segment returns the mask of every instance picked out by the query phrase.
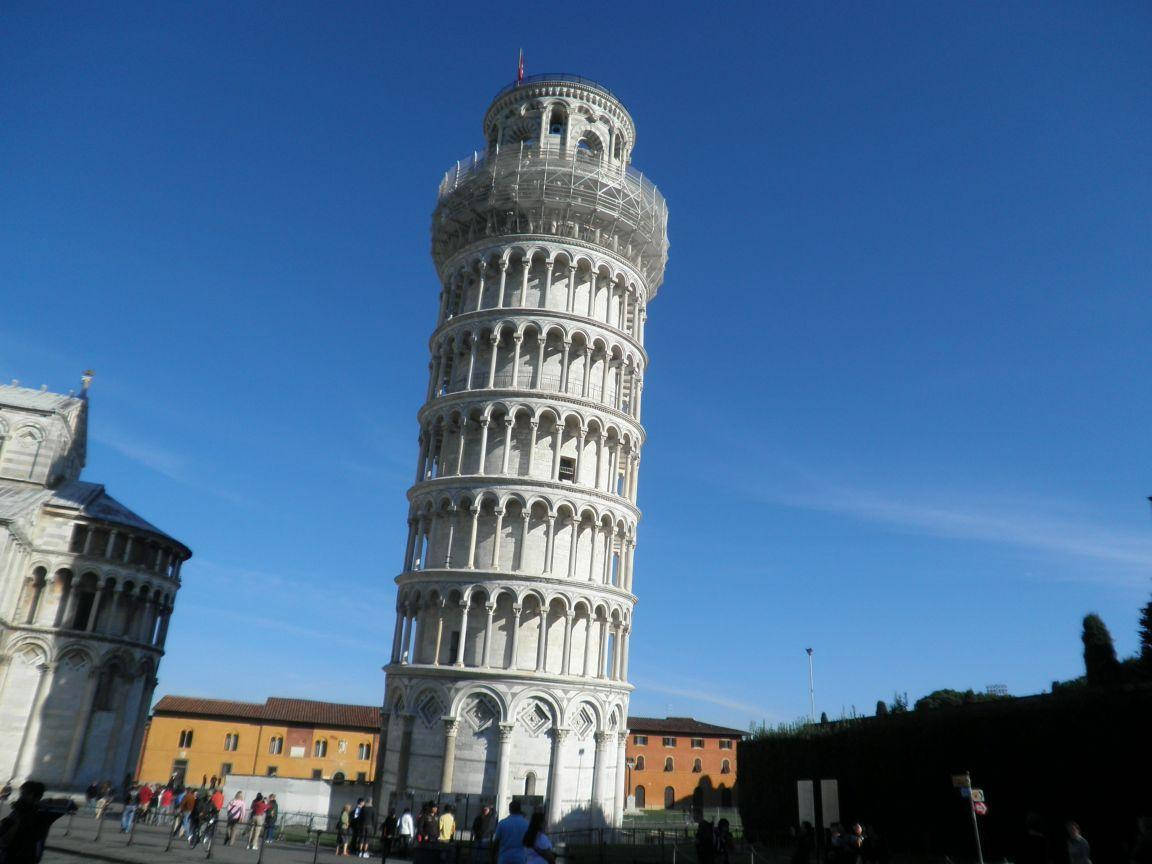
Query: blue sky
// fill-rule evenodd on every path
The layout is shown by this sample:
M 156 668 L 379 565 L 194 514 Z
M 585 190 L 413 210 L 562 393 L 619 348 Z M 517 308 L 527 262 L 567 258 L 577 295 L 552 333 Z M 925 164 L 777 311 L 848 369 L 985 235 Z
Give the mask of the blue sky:
M 256 699 L 275 694 L 369 703 L 381 699 L 416 436 L 438 289 L 428 253 L 430 215 L 441 172 L 481 143 L 480 118 L 524 46 L 527 72 L 570 71 L 600 80 L 624 98 L 639 127 L 635 164 L 659 184 L 671 209 L 668 279 L 649 311 L 644 452 L 632 664 L 634 714 L 687 714 L 731 724 L 792 719 L 808 710 L 806 646 L 816 648 L 818 711 L 871 711 L 878 698 L 1000 683 L 1021 694 L 1080 673 L 1079 618 L 1094 609 L 1109 623 L 1121 654 L 1135 651 L 1137 611 L 1152 589 L 1149 365 L 1152 167 L 1152 7 L 1139 3 L 993 3 L 581 4 L 578 14 L 546 4 L 194 3 L 40 4 L 6 3 L 0 59 L 0 376 L 64 391 L 94 367 L 89 478 L 192 547 L 157 691 Z

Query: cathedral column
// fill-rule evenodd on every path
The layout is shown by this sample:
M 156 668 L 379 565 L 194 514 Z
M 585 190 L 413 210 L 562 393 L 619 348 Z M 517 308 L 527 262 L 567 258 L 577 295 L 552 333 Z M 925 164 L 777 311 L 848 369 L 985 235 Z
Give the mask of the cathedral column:
M 627 560 L 626 573 L 626 582 L 621 587 L 630 592 L 632 592 L 634 559 L 635 543 L 635 539 L 629 538 L 626 545 L 626 556 Z
M 501 547 L 504 509 L 497 507 L 494 511 L 496 517 L 494 542 L 491 565 L 491 569 L 496 570 L 500 570 L 500 555 Z
M 569 559 L 567 571 L 567 576 L 571 579 L 575 577 L 575 571 L 578 545 L 580 532 L 579 529 L 582 523 L 577 521 L 574 513 L 570 519 L 572 534 L 569 553 Z
M 563 772 L 563 744 L 568 734 L 569 730 L 557 727 L 553 729 L 551 753 L 551 761 L 548 780 L 547 825 L 558 825 L 562 816 L 561 803 L 561 784 Z
M 501 475 L 508 475 L 509 460 L 512 441 L 513 429 L 515 421 L 514 417 L 510 417 L 506 416 L 504 420 L 505 430 L 504 447 L 501 468 Z
M 606 403 L 608 396 L 608 382 L 611 366 L 610 354 L 607 348 L 605 348 L 603 362 L 602 377 L 600 403 Z
M 521 531 L 521 541 L 519 557 L 518 561 L 514 562 L 516 571 L 523 572 L 525 563 L 529 533 L 530 511 L 524 510 L 521 515 L 522 524 Z
M 590 663 L 593 640 L 593 626 L 594 620 L 592 610 L 589 610 L 586 619 L 586 636 L 585 640 L 582 675 L 586 677 L 591 676 L 592 668 Z
M 614 550 L 614 532 L 610 529 L 605 529 L 604 533 L 605 537 L 605 545 L 601 578 L 601 583 L 607 585 L 611 583 L 612 579 L 612 574 L 611 569 Z
M 478 526 L 478 522 L 480 514 L 480 506 L 474 506 L 469 509 L 472 517 L 469 544 L 469 550 L 467 564 L 467 569 L 475 569 L 475 555 L 477 542 Z
M 494 332 L 490 338 L 491 352 L 487 388 L 492 389 L 495 384 L 494 378 L 497 365 L 500 336 L 498 332 Z
M 593 810 L 592 820 L 595 820 L 595 810 L 599 809 L 607 821 L 607 809 L 604 797 L 604 782 L 605 764 L 607 757 L 607 744 L 613 733 L 597 731 L 594 735 L 594 758 L 591 791 L 591 806 Z
M 507 271 L 509 263 L 507 260 L 502 258 L 499 265 L 500 274 L 500 278 L 496 308 L 502 308 L 504 304 Z
M 142 685 L 140 700 L 137 710 L 135 730 L 129 745 L 128 756 L 130 760 L 139 758 L 145 727 L 155 689 L 159 680 L 153 675 L 149 675 L 144 681 Z M 136 765 L 131 763 L 125 766 L 130 773 L 135 774 Z
M 596 569 L 597 538 L 600 531 L 600 527 L 597 523 L 593 523 L 591 527 L 591 531 L 588 581 L 594 581 Z
M 583 462 L 583 451 L 587 433 L 587 429 L 581 425 L 576 432 L 576 452 L 573 476 L 573 481 L 576 485 L 582 483 L 581 471 Z
M 454 538 L 455 526 L 459 512 L 458 508 L 451 506 L 446 517 L 447 525 L 447 539 L 443 564 L 442 566 L 447 569 L 451 567 L 451 557 Z
M 160 628 L 156 642 L 157 647 L 163 649 L 166 643 L 166 639 L 170 623 L 170 619 L 173 609 L 173 605 L 166 605 L 163 610 Z
M 437 617 L 434 650 L 432 661 L 432 665 L 439 666 L 442 646 L 443 624 L 445 601 L 441 598 L 437 603 L 436 607 Z
M 625 627 L 622 631 L 622 657 L 620 671 L 620 679 L 626 681 L 628 677 L 628 666 L 630 638 L 630 627 Z
M 485 473 L 486 469 L 486 455 L 488 434 L 488 430 L 490 422 L 489 418 L 480 419 L 481 434 L 476 473 L 481 475 Z
M 552 284 L 553 273 L 555 262 L 553 259 L 549 259 L 546 263 L 545 267 L 546 271 L 546 276 L 541 296 L 540 308 L 548 309 L 548 297 Z
M 531 477 L 533 471 L 534 455 L 535 448 L 537 441 L 538 421 L 534 419 L 529 422 L 531 431 L 527 472 L 527 476 Z
M 415 715 L 411 714 L 401 715 L 403 726 L 398 760 L 396 789 L 399 794 L 403 794 L 408 789 L 408 777 L 411 752 L 411 745 Z
M 458 476 L 463 474 L 463 466 L 466 438 L 467 420 L 462 420 L 459 425 L 458 436 L 458 448 L 457 459 L 455 468 L 455 472 Z
M 482 260 L 478 266 L 478 293 L 475 311 L 480 311 L 483 307 L 484 283 L 484 275 L 487 268 L 486 262 Z
M 596 673 L 596 678 L 605 678 L 605 670 L 607 655 L 608 632 L 610 623 L 606 616 L 600 628 L 599 649 L 598 661 Z
M 478 341 L 474 335 L 472 336 L 471 343 L 465 390 L 473 390 L 473 375 L 477 357 L 478 347 Z
M 465 664 L 464 662 L 468 625 L 468 616 L 470 605 L 470 598 L 466 598 L 460 603 L 461 615 L 461 619 L 460 638 L 457 655 L 454 666 L 458 668 L 463 668 Z
M 412 660 L 409 649 L 412 626 L 412 618 L 409 610 L 406 606 L 403 610 L 403 633 L 401 642 L 402 648 L 399 658 L 399 662 L 406 664 L 412 662 Z
M 508 668 L 513 670 L 518 668 L 518 645 L 521 622 L 522 606 L 517 605 L 513 605 L 512 609 L 513 613 L 513 625 L 511 639 L 511 660 Z
M 545 558 L 543 568 L 543 573 L 551 573 L 553 569 L 555 524 L 556 517 L 552 514 L 546 515 L 546 541 Z
M 442 770 L 439 791 L 443 794 L 452 792 L 456 743 L 459 726 L 459 720 L 455 718 L 444 718 L 445 739 L 442 763 Z
M 101 579 L 96 581 L 96 586 L 93 603 L 84 632 L 91 633 L 95 632 L 96 621 L 99 614 L 107 579 Z
M 484 668 L 490 668 L 491 664 L 491 648 L 494 612 L 496 607 L 495 603 L 490 602 L 485 604 L 486 616 L 483 644 L 483 659 L 482 664 Z
M 625 801 L 625 770 L 627 729 L 618 733 L 617 738 L 617 758 L 615 782 L 615 798 L 612 818 L 609 823 L 617 828 L 621 824 Z
M 590 368 L 589 364 L 590 350 L 586 343 L 582 350 L 583 369 L 583 373 L 581 389 L 581 398 L 588 398 L 590 374 Z
M 513 335 L 514 353 L 512 369 L 511 386 L 514 389 L 519 387 L 518 383 L 520 359 L 520 348 L 523 341 L 523 334 L 517 333 Z
M 545 353 L 547 341 L 545 333 L 540 331 L 537 338 L 538 344 L 538 350 L 537 365 L 535 379 L 535 384 L 529 386 L 537 390 L 543 389 L 543 377 Z
M 561 344 L 562 346 L 562 364 L 560 384 L 560 392 L 567 394 L 569 383 L 569 363 L 570 361 L 569 354 L 572 344 L 570 339 L 564 339 Z
M 553 455 L 550 479 L 555 482 L 559 480 L 559 470 L 561 455 L 562 438 L 563 428 L 558 418 L 553 424 Z
M 572 631 L 575 616 L 573 611 L 568 611 L 565 615 L 565 624 L 562 661 L 561 670 L 561 674 L 567 675 L 571 674 L 570 664 L 571 658 Z
M 412 568 L 413 558 L 417 534 L 417 520 L 410 518 L 408 521 L 409 530 L 402 572 L 409 572 Z
M 526 256 L 522 260 L 522 279 L 519 306 L 523 307 L 526 306 L 528 282 L 532 263 L 530 258 Z
M 39 674 L 32 700 L 32 707 L 23 731 L 23 735 L 14 761 L 16 778 L 29 779 L 35 771 L 34 757 L 42 720 L 43 707 L 50 692 L 55 670 L 54 666 L 46 662 L 38 665 Z
M 545 671 L 547 650 L 548 632 L 548 609 L 542 605 L 540 608 L 540 628 L 538 634 L 537 648 L 536 669 L 537 673 Z
M 510 798 L 509 778 L 509 766 L 515 723 L 500 723 L 499 728 L 499 745 L 497 761 L 498 768 L 497 779 L 496 810 L 497 818 L 502 818 L 507 815 L 507 805 Z
M 397 607 L 396 614 L 396 623 L 394 629 L 394 634 L 391 657 L 391 662 L 396 664 L 400 659 L 400 649 L 403 631 L 407 620 L 401 609 Z
M 95 693 L 100 677 L 100 670 L 93 668 L 89 670 L 81 703 L 63 773 L 62 784 L 67 787 L 72 783 L 88 728 Z

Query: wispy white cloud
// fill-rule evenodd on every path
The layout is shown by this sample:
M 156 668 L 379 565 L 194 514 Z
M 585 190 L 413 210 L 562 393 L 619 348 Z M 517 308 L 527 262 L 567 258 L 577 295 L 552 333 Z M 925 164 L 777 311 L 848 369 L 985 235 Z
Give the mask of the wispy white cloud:
M 247 507 L 251 505 L 248 499 L 230 489 L 211 482 L 191 465 L 188 459 L 177 451 L 145 440 L 104 423 L 98 430 L 90 432 L 89 438 L 152 471 L 182 484 L 213 495 L 238 506 Z
M 945 502 L 913 493 L 852 488 L 839 485 L 828 485 L 821 489 L 801 492 L 784 492 L 759 489 L 752 493 L 769 503 L 848 516 L 893 527 L 904 531 L 946 538 L 968 539 L 1014 546 L 1052 555 L 1070 556 L 1112 566 L 1124 571 L 1115 573 L 1115 580 L 1147 579 L 1147 570 L 1152 569 L 1152 531 L 1137 531 L 1099 523 L 1087 517 L 1072 517 L 1044 512 L 1045 502 L 1039 499 L 1029 505 L 1006 506 L 990 493 L 985 500 L 969 495 L 966 500 L 951 499 Z M 1134 573 L 1136 569 L 1146 570 L 1143 576 Z
M 751 703 L 716 692 L 715 682 L 707 684 L 700 682 L 683 682 L 679 684 L 653 681 L 643 678 L 634 678 L 632 683 L 640 690 L 647 692 L 656 692 L 701 703 L 715 705 L 722 708 L 747 714 L 749 719 L 764 720 L 771 722 L 779 722 L 781 716 L 779 712 L 761 705 Z

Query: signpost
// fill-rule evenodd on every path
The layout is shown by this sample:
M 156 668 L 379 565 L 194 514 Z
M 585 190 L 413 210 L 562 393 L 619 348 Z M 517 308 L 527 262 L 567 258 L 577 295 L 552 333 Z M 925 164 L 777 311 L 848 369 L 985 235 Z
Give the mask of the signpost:
M 987 806 L 984 802 L 984 793 L 982 789 L 973 788 L 969 771 L 959 775 L 952 775 L 953 786 L 958 789 L 963 797 L 971 801 L 968 808 L 972 821 L 976 845 L 978 864 L 984 864 L 977 814 L 985 815 L 987 811 Z

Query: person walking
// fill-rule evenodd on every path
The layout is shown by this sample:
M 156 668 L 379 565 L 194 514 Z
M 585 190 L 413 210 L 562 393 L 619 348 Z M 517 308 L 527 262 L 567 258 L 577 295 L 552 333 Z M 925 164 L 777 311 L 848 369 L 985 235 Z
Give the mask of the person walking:
M 544 831 L 544 813 L 537 811 L 529 821 L 528 826 L 523 838 L 523 845 L 526 851 L 526 864 L 555 864 L 556 858 L 551 841 Z
M 523 841 L 530 822 L 523 816 L 520 802 L 514 799 L 509 805 L 509 815 L 498 822 L 493 835 L 493 846 L 496 864 L 526 864 L 527 851 Z
M 367 799 L 364 803 L 361 810 L 360 840 L 359 847 L 355 850 L 360 858 L 370 858 L 370 844 L 377 831 L 377 822 L 375 810 L 371 800 Z
M 729 819 L 721 818 L 718 822 L 715 831 L 715 847 L 716 851 L 715 860 L 716 864 L 729 864 L 731 854 L 734 850 L 735 844 L 731 833 Z
M 124 792 L 122 817 L 120 829 L 121 833 L 131 833 L 139 801 L 138 790 L 129 787 Z
M 1080 826 L 1075 821 L 1070 821 L 1065 825 L 1068 836 L 1067 847 L 1069 864 L 1091 864 L 1090 845 L 1080 832 Z
M 471 837 L 474 851 L 472 864 L 488 864 L 488 852 L 491 841 L 491 837 L 495 827 L 495 819 L 491 805 L 484 805 L 479 813 L 473 821 L 471 828 Z
M 438 838 L 441 843 L 449 843 L 453 841 L 456 829 L 456 823 L 451 805 L 446 805 L 443 814 L 440 816 L 438 826 Z
M 353 856 L 360 857 L 360 847 L 362 838 L 363 826 L 363 818 L 364 798 L 358 798 L 352 811 L 350 819 L 351 839 L 351 848 Z
M 174 793 L 171 786 L 165 786 L 161 791 L 159 797 L 159 815 L 161 819 L 166 819 L 171 815 L 172 811 L 174 797 Z
M 336 855 L 348 855 L 349 836 L 351 828 L 351 823 L 352 813 L 350 804 L 345 804 L 340 813 L 337 820 L 336 832 L 337 836 L 336 851 Z
M 439 826 L 438 809 L 437 805 L 429 803 L 425 805 L 421 816 L 418 834 L 420 843 L 425 844 L 431 843 L 437 841 L 439 830 Z
M 381 825 L 381 854 L 382 862 L 386 862 L 391 853 L 393 844 L 394 844 L 398 827 L 398 822 L 394 808 L 389 810 Z
M 261 793 L 257 793 L 251 807 L 249 819 L 250 826 L 248 844 L 248 850 L 259 850 L 262 842 L 268 804 Z
M 264 838 L 266 843 L 274 842 L 275 834 L 275 830 L 278 817 L 278 803 L 276 799 L 275 793 L 270 793 L 267 799 L 267 808 L 265 816 L 265 825 Z
M 227 811 L 226 845 L 232 845 L 236 834 L 238 830 L 236 827 L 244 821 L 246 813 L 246 806 L 243 797 L 243 791 L 238 791 L 228 806 Z
M 139 787 L 137 795 L 138 802 L 137 819 L 145 823 L 148 821 L 154 796 L 153 791 L 149 785 L 145 784 Z
M 400 857 L 406 857 L 411 847 L 415 830 L 414 821 L 411 812 L 411 808 L 406 806 L 399 820 L 397 830 L 397 836 L 399 843 L 399 853 Z

